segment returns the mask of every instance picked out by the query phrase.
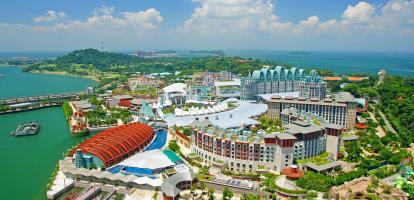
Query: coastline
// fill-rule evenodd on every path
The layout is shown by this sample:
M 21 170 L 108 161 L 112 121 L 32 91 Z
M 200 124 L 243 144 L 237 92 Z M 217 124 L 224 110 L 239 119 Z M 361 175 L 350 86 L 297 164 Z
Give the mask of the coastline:
M 45 74 L 56 75 L 69 76 L 81 78 L 85 78 L 88 79 L 93 80 L 99 83 L 100 81 L 97 77 L 90 75 L 85 76 L 72 74 L 64 71 L 40 71 L 36 70 L 34 71 L 28 71 L 28 73 L 39 74 Z
M 34 71 L 29 71 L 26 73 L 41 74 L 46 74 L 57 75 L 70 76 L 75 77 L 84 78 L 88 79 L 93 80 L 99 83 L 100 82 L 99 78 L 96 77 L 91 75 L 84 76 L 80 75 L 73 74 L 63 71 L 42 71 L 36 70 Z M 0 64 L 0 67 L 17 67 L 21 68 L 26 67 L 23 65 L 14 65 L 4 64 Z

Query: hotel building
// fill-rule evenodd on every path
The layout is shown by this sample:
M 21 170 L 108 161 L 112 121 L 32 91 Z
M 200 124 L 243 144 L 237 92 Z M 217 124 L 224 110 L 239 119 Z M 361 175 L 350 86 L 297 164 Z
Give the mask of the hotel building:
M 256 133 L 249 131 L 240 131 L 233 129 L 224 129 L 216 127 L 199 127 L 194 129 L 192 140 L 192 151 L 200 156 L 204 164 L 209 165 L 214 165 L 217 163 L 222 163 L 230 170 L 241 172 L 254 172 L 258 170 L 273 170 L 281 172 L 285 168 L 291 166 L 295 160 L 304 159 L 319 155 L 327 151 L 332 154 L 336 159 L 339 146 L 339 136 L 342 128 L 338 127 L 325 125 L 319 126 L 300 121 L 292 121 L 286 128 L 285 132 L 265 133 L 263 130 Z M 326 142 L 329 139 L 330 143 Z
M 241 99 L 254 99 L 257 95 L 262 94 L 293 92 L 299 91 L 302 97 L 304 97 L 324 99 L 326 94 L 327 83 L 323 81 L 315 70 L 310 71 L 309 74 L 303 69 L 292 68 L 290 69 L 285 69 L 281 66 L 278 66 L 272 69 L 268 66 L 264 66 L 261 70 L 255 70 L 252 74 L 247 77 L 241 78 Z
M 268 114 L 270 118 L 277 119 L 282 119 L 282 112 L 284 109 L 293 107 L 297 109 L 298 112 L 303 113 L 307 113 L 321 117 L 327 121 L 327 123 L 338 125 L 342 126 L 348 129 L 353 129 L 355 125 L 356 115 L 356 109 L 357 103 L 354 98 L 350 93 L 344 92 L 333 94 L 332 98 L 326 98 L 322 100 L 317 98 L 313 98 L 297 97 L 298 98 L 288 97 L 289 96 L 283 98 L 278 95 L 271 97 L 268 101 Z

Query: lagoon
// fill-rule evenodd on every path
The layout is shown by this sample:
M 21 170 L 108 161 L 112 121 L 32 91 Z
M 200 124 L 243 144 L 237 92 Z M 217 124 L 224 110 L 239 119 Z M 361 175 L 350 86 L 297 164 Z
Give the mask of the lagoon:
M 96 86 L 97 82 L 92 80 L 79 77 L 59 75 L 45 74 L 37 74 L 31 73 L 21 72 L 21 68 L 16 66 L 0 66 L 0 74 L 4 74 L 4 77 L 0 77 L 0 98 L 18 97 L 25 96 L 40 95 L 61 93 L 74 92 L 84 91 L 88 86 Z

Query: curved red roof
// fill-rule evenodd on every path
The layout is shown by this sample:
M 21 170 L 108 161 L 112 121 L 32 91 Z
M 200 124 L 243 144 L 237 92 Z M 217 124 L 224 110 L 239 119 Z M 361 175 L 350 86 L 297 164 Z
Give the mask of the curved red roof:
M 99 158 L 103 163 L 107 167 L 115 164 L 119 162 L 128 157 L 136 152 L 141 150 L 147 146 L 151 142 L 155 135 L 153 128 L 145 124 L 139 123 L 132 123 L 117 127 L 106 130 L 99 133 L 86 140 L 80 144 L 69 153 L 69 156 L 71 156 L 75 153 L 76 149 L 81 149 L 83 153 L 91 154 Z
M 297 169 L 297 167 L 287 167 L 282 169 L 282 174 L 291 179 L 298 179 L 304 176 L 304 171 Z

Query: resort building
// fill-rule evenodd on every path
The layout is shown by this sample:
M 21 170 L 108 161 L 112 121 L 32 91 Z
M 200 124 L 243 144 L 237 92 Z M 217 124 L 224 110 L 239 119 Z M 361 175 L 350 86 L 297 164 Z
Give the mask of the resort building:
M 92 109 L 92 105 L 89 101 L 85 100 L 81 100 L 77 101 L 73 101 L 71 102 L 73 106 L 77 112 L 81 112 L 84 113 L 90 111 Z
M 306 159 L 312 157 L 317 156 L 327 151 L 336 158 L 339 150 L 339 137 L 342 127 L 337 127 L 329 125 L 316 125 L 304 122 L 305 121 L 296 120 L 288 124 L 283 132 L 266 133 L 265 131 L 259 131 L 256 133 L 247 130 L 225 129 L 217 127 L 198 127 L 194 129 L 192 139 L 192 152 L 198 154 L 204 163 L 208 165 L 215 165 L 215 163 L 226 163 L 223 165 L 232 170 L 242 172 L 253 172 L 259 170 L 274 170 L 280 172 L 284 169 L 291 166 L 296 160 Z
M 153 51 L 148 51 L 138 50 L 135 55 L 140 58 L 151 58 L 155 57 L 155 52 Z
M 312 98 L 324 99 L 326 97 L 327 83 L 321 80 L 320 76 L 318 75 L 316 71 L 312 70 L 309 75 L 301 81 L 298 82 L 299 86 L 299 96 L 302 97 L 311 99 Z
M 160 102 L 162 106 L 167 105 L 165 106 L 176 105 L 183 105 L 185 102 L 187 98 L 188 92 L 188 87 L 186 84 L 182 83 L 174 83 L 162 89 L 163 93 L 160 97 Z
M 130 91 L 136 91 L 143 90 L 147 89 L 151 87 L 155 88 L 159 88 L 164 82 L 163 80 L 156 78 L 151 78 L 147 77 L 144 75 L 136 75 L 136 76 L 129 78 L 127 82 L 128 82 L 128 87 Z
M 119 106 L 125 107 L 129 108 L 131 105 L 131 101 L 132 103 L 133 97 L 130 95 L 115 95 L 110 98 L 106 98 L 106 103 L 107 107 L 113 108 Z
M 142 106 L 147 105 L 151 107 L 151 108 L 155 108 L 157 101 L 157 99 L 145 99 L 141 98 L 143 99 L 134 99 L 131 101 L 130 110 L 130 111 L 135 113 L 139 112 L 142 107 Z
M 350 93 L 346 92 L 341 92 L 333 95 L 332 98 L 326 98 L 322 100 L 315 98 L 308 99 L 303 97 L 293 97 L 287 96 L 283 98 L 278 95 L 276 95 L 267 100 L 268 104 L 268 114 L 270 118 L 277 119 L 282 119 L 282 113 L 284 109 L 292 107 L 296 108 L 298 113 L 308 114 L 318 116 L 323 119 L 328 123 L 342 126 L 347 129 L 353 129 L 355 125 L 356 115 L 356 109 L 357 103 L 354 98 Z
M 215 89 L 215 93 L 217 97 L 226 98 L 240 98 L 241 93 L 240 86 L 241 84 L 240 79 L 232 79 L 234 80 L 222 81 L 216 81 L 214 84 Z
M 311 98 L 315 97 L 321 99 L 325 98 L 327 84 L 319 77 L 318 73 L 314 70 L 310 71 L 309 74 L 303 69 L 299 69 L 295 68 L 287 69 L 281 66 L 278 66 L 273 69 L 270 68 L 270 66 L 265 66 L 260 70 L 255 70 L 252 74 L 247 77 L 241 78 L 241 99 L 255 99 L 257 95 L 262 94 L 279 93 L 300 91 L 301 96 Z
M 208 98 L 208 97 L 210 93 L 210 87 L 202 85 L 190 85 L 189 88 L 188 94 L 188 98 L 189 100 L 202 101 Z
M 188 166 L 184 165 L 176 165 L 173 169 L 172 175 L 167 178 L 162 184 L 161 186 L 161 190 L 163 193 L 163 199 L 166 200 L 170 200 L 179 199 L 179 195 L 182 190 L 185 190 L 190 189 L 196 178 L 195 174 Z
M 193 84 L 209 86 L 209 87 L 214 86 L 215 82 L 220 81 L 224 81 L 231 80 L 238 77 L 236 75 L 230 72 L 226 71 L 221 71 L 217 72 L 197 72 L 193 74 L 191 82 Z

